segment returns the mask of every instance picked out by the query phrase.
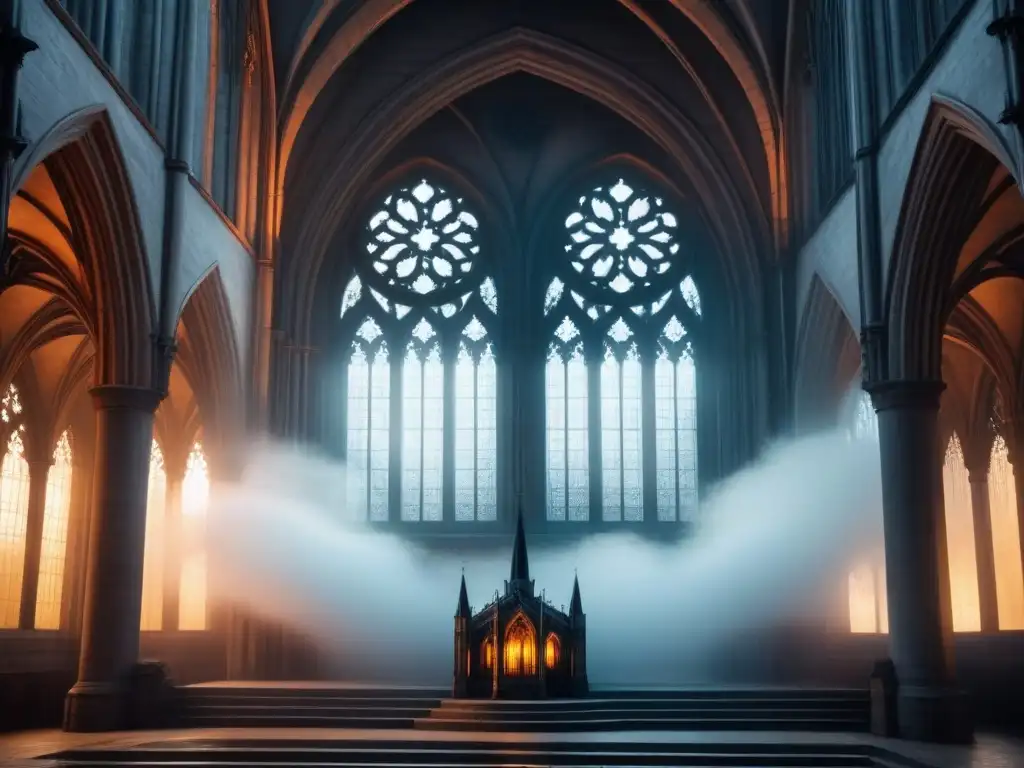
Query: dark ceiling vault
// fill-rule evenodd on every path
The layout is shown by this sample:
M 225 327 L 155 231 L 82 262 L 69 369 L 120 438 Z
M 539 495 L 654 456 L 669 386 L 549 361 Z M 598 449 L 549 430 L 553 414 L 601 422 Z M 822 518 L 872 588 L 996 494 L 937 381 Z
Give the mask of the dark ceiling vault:
M 308 339 L 308 309 L 324 263 L 337 257 L 339 233 L 375 178 L 388 173 L 411 146 L 453 168 L 467 162 L 437 140 L 437 123 L 443 112 L 463 124 L 450 130 L 448 147 L 476 156 L 474 184 L 489 176 L 493 186 L 484 190 L 507 208 L 508 220 L 524 227 L 544 188 L 605 159 L 625 154 L 677 189 L 700 219 L 737 299 L 755 300 L 757 278 L 775 259 L 787 229 L 776 62 L 783 58 L 779 30 L 785 28 L 786 3 L 593 0 L 582 15 L 577 3 L 522 0 L 510 4 L 474 0 L 326 1 L 316 4 L 269 2 L 277 79 L 281 145 L 278 176 L 281 198 L 278 321 L 299 344 Z M 569 127 L 563 105 L 572 103 L 576 115 L 588 115 L 586 126 Z

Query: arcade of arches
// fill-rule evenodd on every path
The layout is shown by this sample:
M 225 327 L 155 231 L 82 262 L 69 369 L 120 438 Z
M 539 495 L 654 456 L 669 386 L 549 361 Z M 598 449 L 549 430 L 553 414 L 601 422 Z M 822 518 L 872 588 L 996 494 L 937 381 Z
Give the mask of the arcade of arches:
M 65 727 L 93 731 L 120 727 L 125 677 L 139 657 L 162 659 L 177 681 L 309 678 L 325 674 L 308 639 L 217 600 L 205 539 L 208 501 L 218 481 L 238 478 L 247 444 L 267 434 L 347 462 L 345 502 L 371 524 L 446 553 L 506 546 L 519 507 L 538 549 L 612 529 L 664 541 L 692 535 L 708 491 L 778 437 L 836 427 L 878 446 L 883 501 L 874 544 L 845 563 L 814 627 L 799 626 L 811 675 L 863 687 L 876 657 L 891 656 L 898 674 L 902 733 L 939 739 L 966 688 L 984 705 L 1024 691 L 1010 660 L 1024 652 L 1024 154 L 1018 37 L 998 34 L 1007 1 L 745 0 L 711 3 L 588 0 L 585 20 L 550 2 L 179 0 L 155 16 L 136 3 L 20 0 L 0 5 L 2 39 L 16 41 L 17 91 L 1 93 L 0 283 L 0 727 L 45 723 L 66 693 Z M 525 672 L 558 658 L 558 645 L 505 642 L 506 663 Z M 43 704 L 4 721 L 17 685 L 37 685 Z

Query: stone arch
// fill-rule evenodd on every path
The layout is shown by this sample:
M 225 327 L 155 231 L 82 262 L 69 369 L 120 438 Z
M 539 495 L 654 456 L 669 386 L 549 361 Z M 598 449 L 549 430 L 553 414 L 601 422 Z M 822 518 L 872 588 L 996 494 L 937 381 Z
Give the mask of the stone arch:
M 999 132 L 984 116 L 965 104 L 943 96 L 934 96 L 920 135 L 902 203 L 887 280 L 886 307 L 889 331 L 888 378 L 899 380 L 940 380 L 943 329 L 947 319 L 949 293 L 961 246 L 975 224 L 974 210 L 999 164 L 1003 165 L 1013 174 L 1012 154 Z
M 53 126 L 23 157 L 14 175 L 14 190 L 19 189 L 35 166 L 43 162 L 67 212 L 75 254 L 82 268 L 83 280 L 89 296 L 88 316 L 81 319 L 92 329 L 96 348 L 95 383 L 150 387 L 154 384 L 151 333 L 155 323 L 155 301 L 146 264 L 145 249 L 134 194 L 114 128 L 104 107 L 89 107 L 70 114 Z
M 288 67 L 284 85 L 278 179 L 283 183 L 299 130 L 314 103 L 333 75 L 366 39 L 413 0 L 370 0 L 361 4 L 338 28 L 308 66 L 303 66 L 318 37 L 339 5 L 338 0 L 327 0 L 316 13 L 309 16 L 295 53 Z M 777 161 L 781 145 L 779 98 L 766 72 L 758 70 L 739 36 L 710 4 L 679 0 L 672 0 L 672 5 L 704 34 L 722 57 L 743 90 L 755 117 L 761 138 L 770 180 L 772 214 L 779 232 L 784 235 L 788 216 L 788 195 L 786 191 L 785 164 Z M 678 60 L 683 56 L 652 18 L 632 0 L 617 0 L 647 26 Z M 764 59 L 760 40 L 755 40 Z M 754 25 L 747 24 L 748 33 Z M 298 86 L 295 80 L 302 75 Z
M 228 455 L 239 438 L 245 423 L 245 402 L 240 345 L 236 335 L 227 295 L 219 268 L 213 267 L 193 286 L 183 303 L 178 327 L 176 365 L 180 366 L 193 391 L 198 413 L 186 414 L 186 430 L 194 436 L 200 421 L 208 459 L 219 475 L 231 459 Z
M 857 375 L 860 363 L 860 345 L 851 322 L 833 293 L 816 272 L 812 279 L 797 332 L 794 380 L 794 414 L 796 426 L 801 429 L 817 427 L 834 422 L 850 381 Z
M 579 92 L 632 122 L 674 158 L 695 188 L 697 200 L 721 253 L 733 255 L 739 262 L 734 268 L 737 275 L 757 273 L 758 253 L 771 243 L 771 233 L 763 212 L 752 209 L 695 126 L 654 91 L 622 69 L 572 45 L 540 33 L 519 28 L 497 35 L 449 58 L 396 90 L 361 126 L 340 151 L 331 176 L 310 210 L 304 211 L 289 232 L 290 219 L 282 224 L 282 239 L 290 240 L 289 252 L 303 254 L 304 259 L 285 266 L 283 273 L 282 321 L 297 342 L 304 343 L 308 337 L 308 317 L 302 317 L 302 309 L 309 306 L 317 275 L 339 220 L 387 154 L 408 133 L 455 98 L 511 72 L 526 72 Z

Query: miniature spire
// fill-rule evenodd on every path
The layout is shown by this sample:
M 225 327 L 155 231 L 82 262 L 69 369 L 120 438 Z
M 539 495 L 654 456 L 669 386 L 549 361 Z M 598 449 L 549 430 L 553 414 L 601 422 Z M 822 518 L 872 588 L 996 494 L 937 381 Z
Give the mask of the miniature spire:
M 464 618 L 469 619 L 471 616 L 471 611 L 469 603 L 465 577 L 463 572 L 461 580 L 460 590 L 456 618 Z
M 578 577 L 574 577 L 574 582 L 572 595 L 570 605 L 570 611 L 569 615 L 574 617 L 583 615 L 582 603 L 581 598 Z
M 527 549 L 523 521 L 522 509 L 520 508 L 517 520 L 517 525 L 514 539 L 510 577 L 510 583 L 525 583 L 530 581 Z

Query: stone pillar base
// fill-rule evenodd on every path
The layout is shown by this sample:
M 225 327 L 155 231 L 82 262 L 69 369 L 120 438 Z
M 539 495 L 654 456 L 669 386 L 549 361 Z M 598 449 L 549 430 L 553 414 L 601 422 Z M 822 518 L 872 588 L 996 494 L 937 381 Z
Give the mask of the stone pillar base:
M 122 687 L 107 683 L 78 682 L 68 693 L 65 702 L 63 729 L 69 732 L 103 732 L 123 730 L 127 727 L 127 692 Z
M 965 692 L 949 688 L 901 686 L 897 695 L 899 734 L 902 739 L 951 744 L 969 744 L 974 742 L 973 721 L 969 697 Z

